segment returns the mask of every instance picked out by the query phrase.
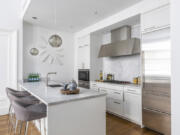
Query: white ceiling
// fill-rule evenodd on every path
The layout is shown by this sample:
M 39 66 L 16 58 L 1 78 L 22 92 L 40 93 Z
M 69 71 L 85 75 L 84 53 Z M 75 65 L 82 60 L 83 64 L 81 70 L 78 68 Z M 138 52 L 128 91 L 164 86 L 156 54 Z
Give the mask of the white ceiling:
M 24 20 L 28 22 L 49 28 L 57 29 L 59 30 L 71 32 L 76 32 L 81 30 L 86 27 L 95 23 L 118 12 L 124 9 L 141 1 L 142 0 L 32 0 L 32 1 L 24 17 Z M 55 26 L 55 4 L 57 9 L 56 11 L 57 13 L 57 23 Z M 32 17 L 35 17 L 34 16 L 39 18 L 37 20 L 33 20 Z

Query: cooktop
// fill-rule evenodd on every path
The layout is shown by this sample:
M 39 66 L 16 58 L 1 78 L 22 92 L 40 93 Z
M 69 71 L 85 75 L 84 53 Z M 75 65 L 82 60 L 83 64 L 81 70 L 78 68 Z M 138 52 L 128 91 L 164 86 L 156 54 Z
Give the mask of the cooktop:
M 104 80 L 102 81 L 108 83 L 121 84 L 130 84 L 132 83 L 128 81 L 124 81 L 114 80 Z

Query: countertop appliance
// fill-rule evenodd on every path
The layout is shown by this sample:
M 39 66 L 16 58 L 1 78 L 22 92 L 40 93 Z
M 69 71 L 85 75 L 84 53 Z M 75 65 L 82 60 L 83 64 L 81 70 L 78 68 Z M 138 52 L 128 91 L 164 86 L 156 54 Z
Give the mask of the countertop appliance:
M 90 82 L 89 69 L 79 69 L 78 72 L 78 85 L 79 87 L 88 88 L 90 87 Z
M 171 86 L 170 82 L 171 78 L 170 61 L 171 57 L 170 50 L 171 43 L 170 42 L 170 28 L 166 28 L 168 29 L 163 29 L 158 31 L 149 33 L 142 36 L 143 64 L 143 94 L 142 98 L 143 110 L 142 109 L 143 115 L 143 125 L 146 127 L 156 131 L 165 135 L 170 135 L 171 133 Z
M 131 55 L 140 54 L 140 39 L 136 38 L 131 38 L 131 26 L 124 26 L 122 27 L 111 31 L 111 39 L 112 43 L 103 45 L 101 46 L 99 54 L 99 57 L 109 57 L 124 56 Z

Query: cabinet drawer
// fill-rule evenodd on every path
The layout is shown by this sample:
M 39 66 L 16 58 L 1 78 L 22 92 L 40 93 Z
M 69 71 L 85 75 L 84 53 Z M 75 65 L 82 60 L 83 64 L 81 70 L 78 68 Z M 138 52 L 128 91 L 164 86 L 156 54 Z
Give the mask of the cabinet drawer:
M 143 109 L 143 123 L 145 126 L 146 127 L 147 127 L 154 130 L 164 134 L 166 135 L 170 135 L 171 133 L 171 119 L 170 115 L 165 114 L 158 112 L 157 112 L 150 110 Z
M 168 27 L 170 24 L 170 9 L 169 5 L 165 5 L 167 6 L 164 6 L 146 13 L 142 14 L 142 32 L 144 33 L 149 32 L 160 29 Z
M 106 98 L 108 99 L 108 103 L 109 107 L 108 105 L 108 111 L 112 112 L 113 113 L 118 115 L 122 115 L 123 113 L 123 102 L 119 100 L 111 98 Z
M 156 95 L 149 93 L 143 92 L 143 103 L 142 101 L 143 105 L 143 108 L 148 108 L 161 111 L 162 112 L 169 113 L 170 115 L 171 111 L 171 103 L 170 99 L 171 101 L 170 97 L 158 95 Z
M 136 94 L 140 94 L 141 92 L 141 88 L 139 87 L 135 88 L 137 87 L 125 87 L 125 92 L 133 93 Z
M 110 90 L 108 94 L 111 98 L 119 100 L 123 100 L 123 91 L 111 90 Z

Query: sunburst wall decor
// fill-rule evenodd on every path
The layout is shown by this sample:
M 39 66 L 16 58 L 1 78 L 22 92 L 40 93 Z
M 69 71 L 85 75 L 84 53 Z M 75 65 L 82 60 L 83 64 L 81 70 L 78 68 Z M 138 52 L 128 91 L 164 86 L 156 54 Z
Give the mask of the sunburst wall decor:
M 59 47 L 60 48 L 55 48 L 50 45 L 49 44 L 48 40 L 46 40 L 46 39 L 42 37 L 43 38 L 41 38 L 46 45 L 40 46 L 41 49 L 40 56 L 43 63 L 56 64 L 58 64 L 62 66 L 63 64 L 62 60 L 60 59 L 65 56 L 62 54 L 63 50 L 63 49 Z

